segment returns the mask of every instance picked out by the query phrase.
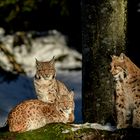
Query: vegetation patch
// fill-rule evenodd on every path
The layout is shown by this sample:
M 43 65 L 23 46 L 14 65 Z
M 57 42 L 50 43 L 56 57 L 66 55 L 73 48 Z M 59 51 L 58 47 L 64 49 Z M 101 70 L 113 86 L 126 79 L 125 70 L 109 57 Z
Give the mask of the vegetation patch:
M 118 140 L 135 139 L 139 139 L 140 137 L 140 129 L 132 128 L 122 129 L 113 131 L 99 130 L 101 129 L 86 128 L 82 127 L 79 129 L 72 129 L 75 128 L 75 127 L 69 124 L 66 124 L 59 123 L 55 124 L 49 124 L 39 129 L 22 133 L 15 133 L 6 131 L 0 132 L 0 140 L 82 140 L 93 140 L 91 139 L 100 140 Z

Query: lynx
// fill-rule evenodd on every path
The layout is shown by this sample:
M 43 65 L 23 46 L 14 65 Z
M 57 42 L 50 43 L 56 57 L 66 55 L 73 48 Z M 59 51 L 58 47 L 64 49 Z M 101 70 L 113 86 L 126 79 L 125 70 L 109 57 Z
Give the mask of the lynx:
M 34 84 L 37 96 L 38 99 L 45 102 L 49 103 L 53 103 L 59 95 L 61 98 L 61 95 L 67 95 L 71 92 L 68 89 L 63 83 L 56 79 L 56 73 L 54 61 L 54 56 L 50 61 L 42 62 L 41 62 L 36 59 L 36 73 L 34 79 Z
M 117 127 L 118 129 L 130 127 L 134 127 L 135 128 L 140 127 L 140 70 L 125 54 L 121 53 L 120 56 L 112 56 L 111 68 L 111 72 L 116 82 L 116 87 L 115 85 L 116 91 L 116 100 L 115 107 L 116 105 L 117 123 Z
M 37 99 L 32 99 L 24 101 L 11 110 L 11 111 L 8 116 L 8 120 L 7 122 L 9 126 L 9 131 L 12 132 L 23 132 L 31 130 L 37 129 L 46 125 L 46 124 L 53 123 L 61 122 L 64 123 L 70 123 L 74 121 L 74 116 L 73 114 L 74 106 L 73 102 L 74 94 L 72 93 L 68 95 L 63 95 L 61 98 L 61 100 L 58 100 L 54 103 L 47 103 Z

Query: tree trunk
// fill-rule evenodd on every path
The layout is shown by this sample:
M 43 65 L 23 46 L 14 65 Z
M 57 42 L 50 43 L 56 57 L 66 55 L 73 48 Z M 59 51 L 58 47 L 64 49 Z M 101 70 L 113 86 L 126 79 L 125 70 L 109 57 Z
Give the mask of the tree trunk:
M 110 55 L 115 54 L 120 54 L 121 52 L 125 52 L 125 46 L 126 16 L 127 0 L 106 0 L 104 1 L 100 0 L 82 0 L 82 37 L 83 59 L 83 87 L 82 91 L 83 101 L 83 118 L 85 122 L 97 122 L 103 124 L 110 121 L 110 117 L 113 118 L 114 107 L 113 102 L 114 104 L 114 90 L 113 85 L 112 76 L 110 72 L 110 65 L 111 59 Z

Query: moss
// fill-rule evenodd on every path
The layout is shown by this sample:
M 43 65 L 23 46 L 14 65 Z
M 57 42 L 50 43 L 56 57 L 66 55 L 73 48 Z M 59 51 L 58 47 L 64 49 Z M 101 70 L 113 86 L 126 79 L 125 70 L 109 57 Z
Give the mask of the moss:
M 16 140 L 14 139 L 19 140 L 43 140 L 45 139 L 50 140 L 54 139 L 52 140 L 61 140 L 59 139 L 63 140 L 67 138 L 73 139 L 71 133 L 69 134 L 71 135 L 63 134 L 62 131 L 66 129 L 70 129 L 70 126 L 69 125 L 61 124 L 50 124 L 46 125 L 46 126 L 36 130 L 26 132 L 22 133 L 20 133 L 6 132 L 0 133 L 0 140 L 2 139 L 5 140 L 11 139 L 9 140 Z
M 140 137 L 140 129 L 127 129 L 117 130 L 113 132 L 109 131 L 95 129 L 87 128 L 83 128 L 73 132 L 71 129 L 71 126 L 68 124 L 49 124 L 42 128 L 32 131 L 30 131 L 22 133 L 1 132 L 0 133 L 0 140 L 79 140 L 83 139 L 86 140 L 90 139 L 103 140 L 112 140 L 129 139 L 127 138 L 134 139 L 139 139 Z M 62 133 L 66 130 L 69 130 L 68 133 Z

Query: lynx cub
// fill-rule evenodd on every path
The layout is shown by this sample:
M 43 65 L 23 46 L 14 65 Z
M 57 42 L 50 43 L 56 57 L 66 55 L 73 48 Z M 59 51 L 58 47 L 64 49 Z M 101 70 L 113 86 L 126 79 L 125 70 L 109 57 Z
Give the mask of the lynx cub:
M 74 118 L 73 112 L 74 108 L 73 100 L 74 96 L 74 94 L 72 93 L 68 95 L 63 95 L 61 98 L 61 100 L 58 100 L 54 103 L 46 103 L 42 101 L 37 99 L 33 99 L 24 101 L 18 105 L 13 109 L 11 111 L 8 116 L 8 122 L 7 120 L 9 127 L 9 131 L 14 132 L 23 132 L 36 129 L 44 126 L 49 123 L 61 122 L 65 123 L 69 122 L 73 122 Z
M 44 62 L 39 62 L 41 61 L 36 60 L 36 73 L 34 79 L 34 84 L 37 96 L 38 99 L 48 103 L 53 103 L 56 99 L 56 98 L 63 96 L 61 95 L 66 95 L 70 94 L 70 92 L 65 85 L 61 82 L 57 80 L 56 80 L 55 76 L 56 78 L 56 72 L 54 64 L 54 57 L 52 60 Z
M 118 129 L 130 127 L 134 127 L 135 128 L 140 127 L 140 69 L 124 54 L 122 52 L 120 56 L 114 56 L 112 57 L 111 68 L 111 72 L 115 79 L 116 83 L 116 104 L 117 122 L 117 127 Z

